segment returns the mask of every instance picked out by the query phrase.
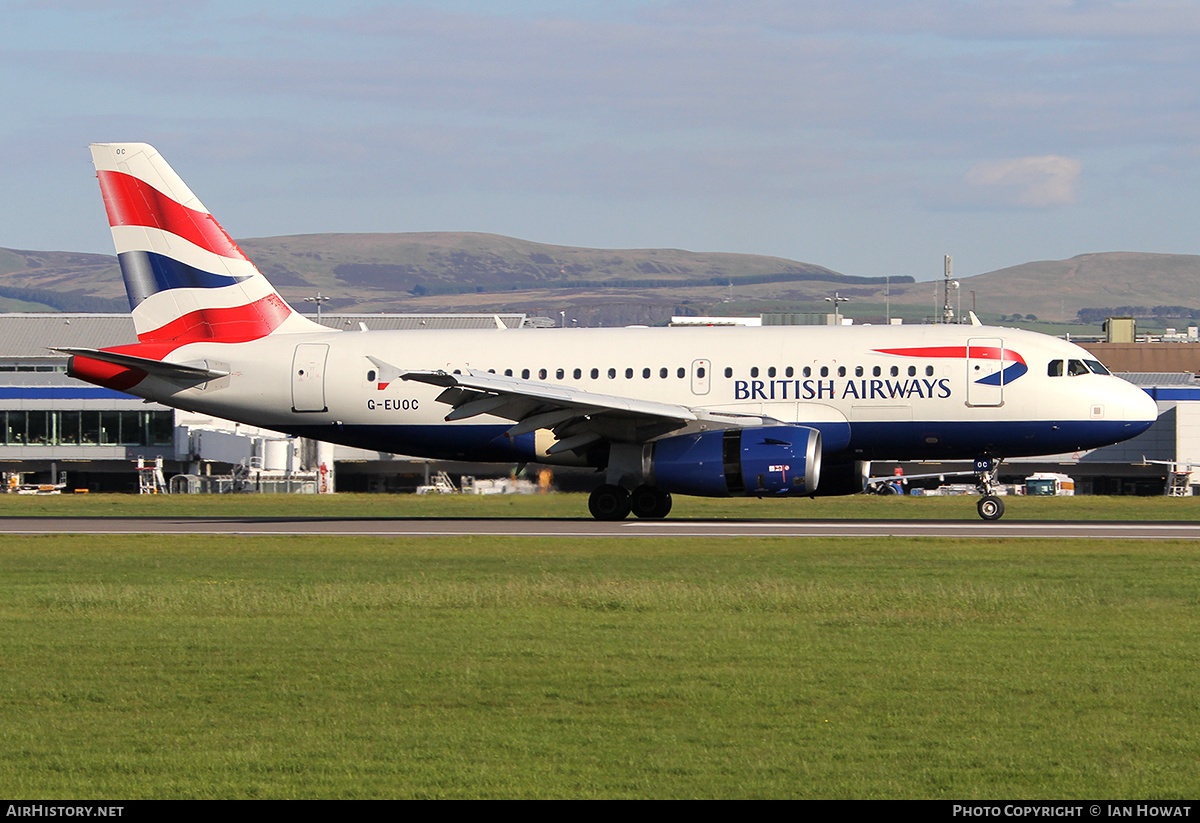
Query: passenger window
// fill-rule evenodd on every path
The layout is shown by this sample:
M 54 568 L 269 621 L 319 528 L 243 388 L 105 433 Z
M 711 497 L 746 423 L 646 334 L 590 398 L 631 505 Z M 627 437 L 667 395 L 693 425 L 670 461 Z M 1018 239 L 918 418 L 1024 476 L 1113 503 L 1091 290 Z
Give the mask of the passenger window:
M 607 372 L 608 378 L 611 379 L 615 379 L 617 374 L 615 368 L 610 367 Z
M 726 367 L 724 371 L 724 376 L 731 379 L 733 371 L 731 367 Z M 682 370 L 680 370 L 681 372 L 680 376 L 683 377 Z
M 660 378 L 665 380 L 668 376 L 669 372 L 665 366 L 660 369 Z
M 802 372 L 803 376 L 807 378 L 811 376 L 811 367 L 804 367 Z
M 820 370 L 820 377 L 827 377 L 829 373 L 828 367 L 822 366 Z
M 686 378 L 686 369 L 683 367 L 679 367 L 677 371 L 677 377 L 681 379 Z M 728 368 L 729 376 L 731 376 L 732 370 Z
M 513 371 L 511 368 L 504 371 L 504 375 L 508 377 L 512 377 L 513 375 Z
M 873 376 L 878 377 L 881 375 L 881 366 L 874 366 L 872 372 Z
M 890 369 L 891 376 L 895 377 L 899 375 L 899 370 L 898 366 L 893 365 Z
M 792 366 L 788 366 L 785 373 L 786 377 L 790 378 L 794 376 L 794 370 Z
M 538 378 L 544 380 L 547 376 L 547 371 L 544 367 L 538 371 Z
M 592 368 L 590 372 L 590 377 L 593 379 L 598 379 L 599 375 L 599 370 L 596 368 Z
M 556 370 L 556 379 L 561 380 L 565 377 L 564 369 L 560 368 Z
M 1049 377 L 1058 377 L 1063 375 L 1063 360 L 1054 360 L 1049 362 L 1047 372 Z
M 651 375 L 651 369 L 648 367 L 644 367 L 642 373 L 643 379 L 649 379 Z
M 582 374 L 582 370 L 576 367 L 573 372 L 573 378 L 577 380 L 581 378 Z
M 750 373 L 751 378 L 757 378 L 759 375 L 759 370 L 757 366 L 751 368 Z
M 864 371 L 862 366 L 855 366 L 855 377 L 859 377 L 863 376 Z
M 626 368 L 625 373 L 625 379 L 632 379 L 633 375 L 633 368 Z
M 917 370 L 915 366 L 909 366 L 908 371 L 908 376 L 912 377 L 917 375 Z
M 522 370 L 521 375 L 522 379 L 528 379 L 530 375 L 530 371 L 527 368 Z
M 697 367 L 697 377 L 703 379 L 706 375 L 706 370 L 703 366 Z
M 844 377 L 846 374 L 846 368 L 843 366 L 839 366 L 837 371 L 838 377 Z
M 369 370 L 367 373 L 367 382 L 375 382 L 376 376 L 375 370 Z
M 934 372 L 934 367 L 931 365 L 927 365 L 925 371 L 926 376 L 933 376 Z
M 777 372 L 776 367 L 768 367 L 768 378 L 772 378 L 776 377 Z

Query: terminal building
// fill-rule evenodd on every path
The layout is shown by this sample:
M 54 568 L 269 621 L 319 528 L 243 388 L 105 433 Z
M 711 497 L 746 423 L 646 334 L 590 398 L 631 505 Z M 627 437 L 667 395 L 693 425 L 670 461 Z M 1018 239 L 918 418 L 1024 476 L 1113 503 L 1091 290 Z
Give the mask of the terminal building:
M 147 483 L 177 492 L 270 491 L 411 491 L 439 472 L 486 476 L 506 473 L 511 467 L 443 463 L 313 442 L 170 408 L 69 378 L 65 372 L 68 358 L 49 347 L 105 347 L 131 343 L 137 338 L 129 314 L 0 314 L 0 467 L 10 483 L 65 484 L 65 488 L 112 492 L 133 491 Z M 1143 388 L 1159 403 L 1159 421 L 1137 439 L 1090 452 L 1006 461 L 1000 478 L 1010 483 L 1038 471 L 1062 472 L 1075 478 L 1077 494 L 1136 494 L 1191 493 L 1192 480 L 1200 481 L 1200 344 L 1180 335 L 1179 342 L 1081 343 L 1114 371 Z M 319 322 L 338 329 L 517 328 L 550 325 L 548 320 L 515 314 L 381 315 L 325 314 Z M 938 471 L 927 464 L 903 465 L 876 463 L 872 474 L 890 474 L 896 467 L 910 474 Z M 140 458 L 144 467 L 162 467 L 161 481 L 149 470 L 136 468 Z M 581 490 L 592 481 L 590 476 L 578 478 Z
M 53 485 L 65 482 L 67 488 L 109 492 L 136 491 L 152 474 L 136 466 L 162 468 L 164 491 L 196 492 L 250 490 L 269 491 L 391 491 L 412 490 L 445 466 L 439 463 L 309 441 L 171 408 L 67 377 L 67 357 L 49 347 L 109 347 L 137 341 L 131 315 L 40 313 L 0 315 L 0 468 L 10 485 Z M 384 330 L 411 329 L 518 328 L 547 325 L 548 321 L 520 314 L 381 315 L 324 314 L 320 321 L 331 328 Z M 454 466 L 466 472 L 496 472 L 496 467 Z

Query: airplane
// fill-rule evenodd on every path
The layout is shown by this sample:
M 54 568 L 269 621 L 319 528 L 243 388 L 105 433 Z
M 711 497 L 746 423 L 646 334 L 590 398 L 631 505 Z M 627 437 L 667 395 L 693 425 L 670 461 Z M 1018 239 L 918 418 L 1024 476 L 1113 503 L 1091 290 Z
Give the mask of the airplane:
M 1005 508 L 995 489 L 1001 459 L 1097 448 L 1136 436 L 1156 421 L 1157 405 L 1143 390 L 1111 374 L 1083 348 L 1024 330 L 973 325 L 650 328 L 589 328 L 386 331 L 334 330 L 315 323 L 290 307 L 155 149 L 144 143 L 99 143 L 91 151 L 132 311 L 138 343 L 105 348 L 67 348 L 70 376 L 156 402 L 295 435 L 356 447 L 434 459 L 532 463 L 593 467 L 604 477 L 589 499 L 591 516 L 603 520 L 666 517 L 674 495 L 786 497 L 854 494 L 869 485 L 871 460 L 972 460 L 982 519 L 998 520 Z

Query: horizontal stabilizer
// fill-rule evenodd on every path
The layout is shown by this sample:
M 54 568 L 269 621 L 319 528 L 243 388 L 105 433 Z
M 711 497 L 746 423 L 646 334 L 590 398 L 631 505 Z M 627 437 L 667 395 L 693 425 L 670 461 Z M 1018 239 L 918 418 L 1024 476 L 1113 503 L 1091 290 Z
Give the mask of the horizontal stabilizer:
M 109 363 L 128 368 L 138 369 L 154 376 L 194 383 L 229 376 L 229 371 L 208 368 L 202 365 L 167 362 L 121 353 L 89 348 L 63 347 L 50 347 L 55 351 Z

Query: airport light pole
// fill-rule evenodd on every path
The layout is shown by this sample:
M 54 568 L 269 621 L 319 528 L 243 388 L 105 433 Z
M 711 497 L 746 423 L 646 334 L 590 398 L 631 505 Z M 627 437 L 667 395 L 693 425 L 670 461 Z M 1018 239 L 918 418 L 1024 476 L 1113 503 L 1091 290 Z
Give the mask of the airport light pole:
M 960 286 L 958 281 L 952 279 L 952 256 L 947 254 L 944 258 L 944 298 L 942 316 L 944 324 L 954 323 L 955 311 L 951 306 L 949 297 L 951 290 L 957 291 Z
M 841 317 L 839 307 L 841 303 L 848 302 L 849 298 L 840 296 L 840 293 L 835 291 L 834 297 L 825 297 L 824 301 L 833 303 L 834 309 L 834 325 L 841 325 Z
M 327 296 L 322 296 L 319 290 L 315 297 L 308 297 L 304 298 L 304 302 L 309 303 L 316 303 L 317 309 L 317 322 L 321 324 L 322 310 L 322 304 L 330 300 L 331 298 Z

